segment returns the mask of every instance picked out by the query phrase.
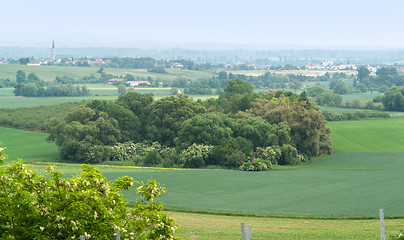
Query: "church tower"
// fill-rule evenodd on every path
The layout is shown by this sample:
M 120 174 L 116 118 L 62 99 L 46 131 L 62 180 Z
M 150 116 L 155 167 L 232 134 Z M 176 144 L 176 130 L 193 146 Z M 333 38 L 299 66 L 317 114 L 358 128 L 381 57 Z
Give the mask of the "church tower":
M 56 51 L 54 41 L 52 42 L 51 55 L 51 60 L 55 60 L 56 58 Z

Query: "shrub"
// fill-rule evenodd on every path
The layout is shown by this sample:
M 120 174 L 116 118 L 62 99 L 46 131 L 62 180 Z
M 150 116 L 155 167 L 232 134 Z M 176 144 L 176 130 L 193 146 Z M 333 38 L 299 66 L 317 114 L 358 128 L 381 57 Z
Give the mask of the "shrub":
M 391 239 L 394 240 L 404 240 L 404 231 L 402 230 L 400 230 L 400 232 L 391 236 Z
M 162 158 L 160 154 L 157 150 L 153 150 L 149 152 L 148 152 L 144 158 L 144 165 L 147 166 L 151 166 L 156 165 L 162 162 Z
M 180 157 L 180 162 L 183 163 L 183 167 L 194 168 L 199 168 L 205 165 L 205 161 L 209 156 L 212 146 L 200 144 L 196 144 L 194 143 L 189 147 L 181 152 Z
M 297 150 L 293 146 L 289 145 L 285 145 L 281 147 L 281 149 L 282 155 L 279 161 L 279 164 L 282 165 L 294 165 L 298 163 L 299 161 Z
M 280 159 L 282 155 L 282 153 L 279 147 L 279 146 L 270 147 L 270 146 L 264 149 L 264 148 L 257 147 L 255 154 L 255 157 L 261 159 L 265 161 L 269 161 L 272 164 L 278 164 L 278 162 Z
M 136 146 L 134 143 L 130 142 L 126 143 L 119 143 L 111 147 L 112 151 L 111 156 L 111 160 L 114 161 L 128 161 L 132 160 L 136 153 Z
M 247 156 L 242 152 L 240 150 L 236 149 L 236 150 L 226 157 L 226 159 L 225 166 L 229 168 L 237 168 L 241 165 L 247 160 Z
M 242 163 L 244 164 L 240 166 L 239 169 L 243 171 L 265 171 L 272 168 L 272 165 L 267 161 L 262 161 L 258 160 L 254 162 L 248 162 Z M 268 164 L 270 165 L 267 165 Z

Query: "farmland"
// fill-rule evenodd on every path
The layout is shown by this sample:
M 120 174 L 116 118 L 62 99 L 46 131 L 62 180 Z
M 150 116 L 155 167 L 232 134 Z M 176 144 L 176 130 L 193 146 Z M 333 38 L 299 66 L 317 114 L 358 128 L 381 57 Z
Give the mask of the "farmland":
M 132 176 L 136 179 L 143 180 L 154 178 L 166 185 L 168 192 L 162 199 L 166 206 L 175 208 L 198 209 L 233 212 L 297 215 L 350 216 L 374 216 L 379 208 L 385 208 L 388 215 L 404 215 L 404 207 L 395 203 L 404 200 L 404 195 L 397 191 L 404 183 L 401 177 L 401 170 L 404 166 L 403 144 L 400 138 L 404 132 L 404 117 L 394 117 L 390 119 L 336 122 L 330 124 L 333 131 L 332 137 L 336 153 L 329 157 L 317 159 L 310 163 L 302 164 L 298 166 L 276 167 L 274 171 L 252 173 L 226 170 L 157 170 L 142 170 L 122 167 L 119 171 L 104 171 L 105 176 L 111 179 L 124 175 Z M 10 158 L 15 160 L 17 153 L 24 159 L 30 161 L 46 161 L 57 156 L 56 147 L 44 141 L 46 135 L 41 133 L 34 133 L 2 128 L 1 133 L 4 145 L 8 147 Z M 129 192 L 126 196 L 129 201 L 135 201 L 134 192 Z
M 99 77 L 100 75 L 97 71 L 100 67 L 83 67 L 61 66 L 33 66 L 10 64 L 0 64 L 0 79 L 3 78 L 15 79 L 16 73 L 17 71 L 22 70 L 28 74 L 33 72 L 41 79 L 45 81 L 53 81 L 57 77 L 67 76 L 75 78 L 81 78 L 85 76 L 91 76 L 92 74 Z M 126 69 L 106 68 L 103 72 L 119 76 L 123 76 L 127 74 L 132 74 L 136 78 L 146 78 L 149 76 L 155 79 L 161 79 L 162 81 L 169 80 L 173 80 L 179 77 L 181 77 L 193 80 L 204 78 L 210 78 L 216 75 L 214 72 L 204 71 L 199 71 L 175 69 L 167 69 L 168 74 L 163 74 L 147 72 L 147 69 Z
M 345 238 L 354 239 L 375 239 L 379 233 L 377 217 L 379 208 L 384 208 L 387 218 L 400 218 L 386 221 L 386 232 L 394 233 L 403 227 L 404 207 L 400 204 L 404 199 L 404 194 L 400 190 L 404 183 L 401 169 L 404 169 L 404 117 L 396 116 L 389 119 L 373 119 L 357 121 L 330 122 L 334 151 L 333 155 L 316 159 L 296 166 L 276 166 L 273 171 L 261 172 L 246 172 L 227 170 L 164 169 L 98 165 L 106 178 L 112 179 L 125 175 L 133 177 L 141 182 L 153 178 L 165 185 L 168 191 L 161 199 L 164 204 L 181 226 L 178 234 L 186 239 L 200 238 L 205 239 L 223 239 L 236 238 L 239 234 L 239 223 L 244 222 L 253 226 L 253 239 L 266 239 L 270 237 L 276 239 L 337 239 Z M 6 148 L 11 161 L 18 157 L 40 169 L 52 162 L 67 175 L 78 173 L 80 164 L 59 163 L 57 148 L 53 143 L 46 142 L 47 134 L 4 128 L 0 128 L 0 140 Z M 94 99 L 112 100 L 117 98 L 118 94 L 115 86 L 103 84 L 87 84 L 93 96 L 83 97 L 33 98 L 14 97 L 11 88 L 0 89 L 0 108 L 28 107 Z M 209 77 L 211 72 L 198 73 L 168 68 L 170 75 L 165 77 L 173 78 L 188 73 L 190 78 Z M 137 88 L 137 92 L 143 93 L 152 92 L 156 98 L 168 96 L 170 88 Z M 377 93 L 346 95 L 343 100 L 356 100 L 367 101 L 372 99 Z M 126 70 L 141 77 L 151 73 L 135 70 L 110 69 L 124 75 Z M 78 68 L 77 77 L 84 76 L 97 68 Z M 358 111 L 351 108 L 322 108 L 332 112 L 343 112 Z M 131 203 L 137 200 L 133 190 L 124 194 Z M 46 70 L 42 77 L 51 80 L 57 73 Z M 38 67 L 24 66 L 26 72 Z M 59 67 L 48 67 L 53 70 Z M 209 214 L 195 214 L 200 212 Z
M 393 117 L 389 119 L 335 122 L 330 123 L 334 148 L 336 153 L 330 157 L 316 159 L 311 162 L 297 166 L 277 167 L 272 171 L 255 173 L 224 170 L 180 170 L 107 166 L 98 166 L 109 180 L 124 175 L 131 176 L 138 180 L 156 179 L 165 185 L 168 191 L 161 199 L 168 209 L 175 210 L 172 215 L 180 225 L 179 236 L 189 239 L 199 237 L 205 239 L 228 239 L 239 235 L 239 223 L 243 222 L 253 227 L 253 235 L 255 239 L 266 239 L 270 237 L 276 239 L 316 239 L 373 239 L 379 236 L 377 215 L 379 208 L 384 208 L 387 218 L 404 216 L 404 207 L 396 203 L 404 201 L 404 195 L 400 190 L 404 182 L 401 171 L 404 167 L 404 152 L 400 138 L 404 130 L 404 117 Z M 46 134 L 1 128 L 0 135 L 11 159 L 21 156 L 25 161 L 42 165 L 57 157 L 56 147 L 44 141 Z M 400 219 L 386 219 L 386 233 L 394 233 L 401 229 L 404 222 Z M 69 175 L 78 172 L 79 164 L 55 163 L 59 169 Z M 188 211 L 221 214 L 215 215 L 177 212 L 176 208 Z M 134 191 L 124 194 L 129 201 L 135 201 Z M 366 142 L 366 146 L 358 145 L 358 142 Z

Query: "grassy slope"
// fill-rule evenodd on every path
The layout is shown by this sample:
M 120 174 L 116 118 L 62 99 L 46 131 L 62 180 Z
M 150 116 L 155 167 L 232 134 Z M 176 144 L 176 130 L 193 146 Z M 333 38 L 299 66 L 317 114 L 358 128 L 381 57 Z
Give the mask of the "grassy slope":
M 7 128 L 0 128 L 0 142 L 3 142 L 2 147 L 6 147 L 6 153 L 9 157 L 8 161 L 12 161 L 18 158 L 22 158 L 25 162 L 46 161 L 54 161 L 58 155 L 57 148 L 55 144 L 46 142 L 47 134 L 43 133 L 18 130 Z

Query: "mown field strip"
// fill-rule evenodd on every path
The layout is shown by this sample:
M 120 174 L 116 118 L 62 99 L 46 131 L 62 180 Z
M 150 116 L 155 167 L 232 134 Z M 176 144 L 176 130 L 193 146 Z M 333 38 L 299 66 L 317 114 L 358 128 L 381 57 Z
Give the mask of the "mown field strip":
M 371 220 L 327 220 L 305 219 L 271 218 L 241 217 L 195 214 L 174 212 L 170 214 L 180 226 L 178 230 L 178 235 L 184 239 L 199 239 L 214 240 L 241 239 L 240 223 L 243 222 L 247 226 L 252 226 L 252 238 L 260 240 L 275 239 L 283 239 L 287 240 L 294 239 L 361 239 L 376 239 L 380 238 L 380 231 L 379 220 L 375 219 Z M 396 233 L 404 226 L 404 219 L 385 220 L 386 240 L 391 235 Z

